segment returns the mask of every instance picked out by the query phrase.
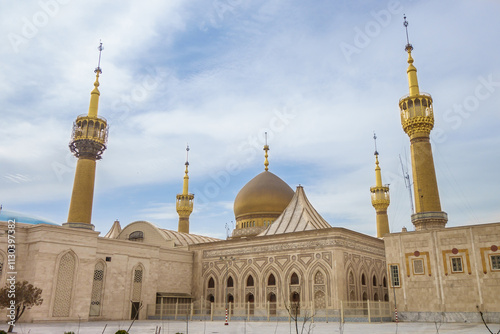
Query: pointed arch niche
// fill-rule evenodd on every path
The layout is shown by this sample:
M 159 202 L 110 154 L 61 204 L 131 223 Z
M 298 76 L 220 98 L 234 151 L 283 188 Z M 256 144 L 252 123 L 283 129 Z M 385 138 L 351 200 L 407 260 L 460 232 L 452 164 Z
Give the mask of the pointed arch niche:
M 105 268 L 105 264 L 102 260 L 96 263 L 94 270 L 93 282 L 91 296 L 91 302 L 90 307 L 89 316 L 101 316 L 101 309 L 103 292 L 104 284 Z
M 75 274 L 77 263 L 77 259 L 76 254 L 72 251 L 66 251 L 60 258 L 58 266 L 55 291 L 52 314 L 53 317 L 70 317 L 71 303 L 75 278 Z

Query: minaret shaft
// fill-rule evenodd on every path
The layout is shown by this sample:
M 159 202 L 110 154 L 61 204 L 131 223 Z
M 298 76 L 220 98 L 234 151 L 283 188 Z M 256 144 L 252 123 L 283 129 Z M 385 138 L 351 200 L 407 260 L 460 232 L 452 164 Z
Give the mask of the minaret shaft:
M 430 211 L 436 212 L 441 211 L 441 207 L 436 176 L 431 146 L 428 135 L 427 137 L 412 138 L 411 143 L 412 169 L 414 188 L 414 193 L 416 213 L 420 213 Z
M 96 161 L 92 159 L 80 158 L 77 163 L 73 188 L 68 217 L 68 222 L 79 223 L 91 224 L 92 209 L 96 166 Z

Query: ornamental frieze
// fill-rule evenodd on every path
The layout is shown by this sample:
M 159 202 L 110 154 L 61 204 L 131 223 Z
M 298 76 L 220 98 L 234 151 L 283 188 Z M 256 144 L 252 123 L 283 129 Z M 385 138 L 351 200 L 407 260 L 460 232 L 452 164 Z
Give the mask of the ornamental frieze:
M 203 250 L 203 258 L 209 258 L 225 256 L 241 256 L 259 253 L 270 253 L 295 251 L 305 249 L 313 249 L 329 247 L 333 246 L 346 248 L 357 251 L 369 253 L 381 257 L 385 256 L 385 251 L 383 247 L 379 248 L 365 245 L 359 242 L 337 238 L 330 238 L 326 239 L 320 239 L 304 241 L 287 242 L 272 244 L 267 244 L 226 249 L 208 250 Z

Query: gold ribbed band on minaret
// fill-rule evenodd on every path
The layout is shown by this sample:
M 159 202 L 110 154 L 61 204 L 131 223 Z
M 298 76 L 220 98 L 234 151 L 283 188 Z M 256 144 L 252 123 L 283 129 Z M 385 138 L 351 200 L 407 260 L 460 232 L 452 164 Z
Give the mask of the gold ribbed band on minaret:
M 446 213 L 441 211 L 441 207 L 430 139 L 430 133 L 434 126 L 433 101 L 431 95 L 419 91 L 417 76 L 417 71 L 413 63 L 414 61 L 411 55 L 412 47 L 407 47 L 409 65 L 407 70 L 410 94 L 400 99 L 399 104 L 402 126 L 404 130 L 410 138 L 413 181 L 415 204 L 415 212 L 412 216 L 412 222 L 417 230 L 441 228 L 445 227 L 448 219 Z
M 78 158 L 67 222 L 62 225 L 74 228 L 95 229 L 91 223 L 96 165 L 96 161 L 101 159 L 102 155 L 106 148 L 109 129 L 105 118 L 98 116 L 98 108 L 100 93 L 98 89 L 99 85 L 99 76 L 102 72 L 99 66 L 95 69 L 96 77 L 91 95 L 88 114 L 78 116 L 73 125 L 72 137 L 69 146 L 72 153 Z M 102 51 L 102 43 L 99 50 Z

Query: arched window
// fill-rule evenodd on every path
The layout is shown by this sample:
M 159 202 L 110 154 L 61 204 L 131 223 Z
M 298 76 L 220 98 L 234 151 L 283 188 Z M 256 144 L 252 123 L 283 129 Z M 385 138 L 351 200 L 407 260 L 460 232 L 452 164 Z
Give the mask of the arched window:
M 99 316 L 101 312 L 101 302 L 104 279 L 104 269 L 105 267 L 103 262 L 98 262 L 95 266 L 93 281 L 91 296 L 91 302 L 89 316 Z
M 352 270 L 349 274 L 349 284 L 354 284 L 354 276 Z
M 315 275 L 314 279 L 314 283 L 317 284 L 324 284 L 324 276 L 322 272 L 318 271 Z
M 295 273 L 294 272 L 291 276 L 290 283 L 292 285 L 298 285 L 299 283 L 299 278 L 297 274 Z
M 386 288 L 387 286 L 387 281 L 385 275 L 383 278 L 383 287 Z
M 76 264 L 76 258 L 71 252 L 67 252 L 64 256 L 61 257 L 57 276 L 56 288 L 54 301 L 53 314 L 54 317 L 70 317 L 71 302 L 73 283 L 74 279 L 74 275 Z
M 361 279 L 361 283 L 362 285 L 366 285 L 366 279 L 365 274 L 362 274 Z
M 372 300 L 377 301 L 379 300 L 378 295 L 376 292 L 374 295 L 374 299 Z
M 211 293 L 207 298 L 208 301 L 213 303 L 214 301 L 215 303 L 215 299 L 213 295 Z
M 268 286 L 275 286 L 276 284 L 275 276 L 272 274 L 271 273 L 268 279 Z
M 389 299 L 388 294 L 384 294 L 384 301 L 389 301 Z
M 208 288 L 213 288 L 215 287 L 215 283 L 213 277 L 210 277 L 209 281 L 208 282 Z
M 233 278 L 230 276 L 227 281 L 227 287 L 234 287 L 234 285 Z
M 367 300 L 367 294 L 368 293 L 364 292 L 362 297 L 364 302 L 365 301 Z
M 248 275 L 247 282 L 247 286 L 250 287 L 254 286 L 254 280 L 251 274 L 249 277 Z
M 129 240 L 132 241 L 143 241 L 144 237 L 144 235 L 143 231 L 133 231 L 129 236 Z
M 131 319 L 138 319 L 140 310 L 142 290 L 143 276 L 144 273 L 143 268 L 140 264 L 134 268 L 133 273 L 132 282 L 132 287 L 131 310 Z
M 375 275 L 374 274 L 372 282 L 374 287 L 378 286 L 377 285 L 377 280 Z
M 354 301 L 355 299 L 355 294 L 354 290 L 351 290 L 349 295 L 349 299 L 350 301 Z

